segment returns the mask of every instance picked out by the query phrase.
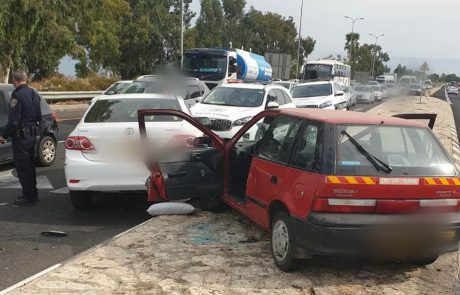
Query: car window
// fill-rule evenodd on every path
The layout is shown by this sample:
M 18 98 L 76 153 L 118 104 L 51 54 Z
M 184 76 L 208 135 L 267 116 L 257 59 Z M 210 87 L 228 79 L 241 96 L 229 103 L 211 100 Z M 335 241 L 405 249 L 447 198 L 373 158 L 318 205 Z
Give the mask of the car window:
M 202 92 L 197 85 L 191 85 L 187 86 L 187 91 L 190 99 L 197 98 L 202 96 Z
M 259 154 L 260 157 L 269 160 L 285 164 L 287 164 L 297 134 L 300 129 L 302 122 L 303 121 L 299 119 L 281 116 L 276 119 L 271 126 L 265 138 L 264 137 L 264 142 Z
M 85 123 L 126 122 L 138 122 L 137 111 L 140 109 L 171 109 L 180 110 L 180 106 L 177 100 L 169 99 L 140 99 L 130 98 L 128 99 L 105 99 L 96 101 L 91 107 L 84 120 Z M 146 116 L 145 118 L 146 122 L 172 122 L 182 120 L 177 117 L 167 116 Z
M 278 102 L 277 100 L 277 96 L 274 90 L 270 90 L 267 96 L 267 103 L 270 102 Z
M 8 113 L 8 111 L 6 99 L 4 91 L 0 91 L 0 115 L 7 115 Z
M 281 90 L 282 93 L 287 104 L 290 103 L 292 103 L 292 100 L 289 95 L 287 91 Z
M 147 81 L 135 81 L 120 92 L 124 94 L 137 93 L 163 93 L 164 91 L 164 87 L 163 83 L 159 82 Z
M 328 83 L 326 84 L 308 84 L 295 86 L 291 91 L 292 97 L 295 98 L 311 97 L 328 96 L 332 94 L 332 85 Z
M 282 104 L 283 105 L 287 103 L 282 90 L 278 89 L 275 89 L 276 97 L 277 97 L 277 101 L 281 107 Z
M 319 130 L 318 125 L 314 124 L 309 124 L 304 127 L 301 133 L 295 150 L 293 154 L 291 165 L 298 168 L 311 171 L 316 169 L 318 167 L 314 164 L 319 164 L 318 161 L 320 158 L 319 154 L 321 150 L 321 143 L 319 139 Z
M 338 126 L 338 132 L 336 169 L 338 174 L 351 175 L 378 175 L 379 173 L 372 165 L 366 157 L 353 145 L 348 136 L 342 133 L 343 129 L 351 136 L 366 150 L 373 155 L 393 168 L 390 176 L 447 176 L 455 174 L 454 170 L 442 148 L 431 133 L 427 128 L 402 127 L 396 126 L 351 125 L 349 126 Z
M 203 104 L 218 105 L 227 106 L 250 107 L 257 107 L 262 106 L 265 92 L 261 89 L 252 89 L 236 87 L 215 87 L 213 91 L 206 96 L 201 103 Z
M 335 92 L 336 94 L 338 91 L 342 91 L 341 87 L 337 84 L 334 84 Z

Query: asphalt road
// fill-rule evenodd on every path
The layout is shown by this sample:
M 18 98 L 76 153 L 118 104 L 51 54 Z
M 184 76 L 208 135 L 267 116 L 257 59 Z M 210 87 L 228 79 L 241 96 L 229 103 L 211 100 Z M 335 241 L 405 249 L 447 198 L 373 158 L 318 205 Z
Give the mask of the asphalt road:
M 147 204 L 143 195 L 99 195 L 94 209 L 82 212 L 74 210 L 70 203 L 64 176 L 64 149 L 62 141 L 75 127 L 83 111 L 74 111 L 57 114 L 62 120 L 59 125 L 60 130 L 57 160 L 52 167 L 38 169 L 39 202 L 33 207 L 18 208 L 11 205 L 15 198 L 21 194 L 19 183 L 12 165 L 0 166 L 0 290 L 1 290 L 45 269 L 72 257 L 118 234 L 150 218 L 146 212 Z M 49 237 L 41 235 L 42 232 L 52 230 L 67 232 L 67 237 Z M 378 104 L 361 104 L 351 110 L 364 112 Z
M 18 282 L 53 265 L 61 262 L 73 256 L 102 242 L 107 239 L 150 218 L 145 211 L 147 207 L 145 196 L 135 195 L 100 195 L 96 200 L 96 205 L 93 210 L 82 212 L 74 210 L 71 205 L 65 186 L 64 169 L 64 148 L 62 142 L 58 148 L 58 158 L 52 167 L 38 169 L 39 203 L 34 207 L 17 208 L 10 205 L 21 192 L 12 165 L 0 166 L 0 290 Z M 59 139 L 63 140 L 79 121 L 77 120 L 68 120 L 60 122 L 60 134 Z M 41 232 L 55 230 L 67 232 L 67 236 L 62 238 L 41 236 Z
M 450 93 L 449 98 L 452 104 L 451 105 L 455 122 L 457 132 L 460 136 L 460 95 L 451 94 Z M 443 93 L 445 91 L 444 89 L 445 85 L 442 89 Z

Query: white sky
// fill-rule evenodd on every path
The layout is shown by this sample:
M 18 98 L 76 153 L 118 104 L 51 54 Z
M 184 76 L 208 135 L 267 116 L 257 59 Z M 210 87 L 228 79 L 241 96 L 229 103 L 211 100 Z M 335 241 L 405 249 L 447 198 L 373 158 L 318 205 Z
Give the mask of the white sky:
M 385 51 L 389 52 L 393 63 L 401 61 L 407 64 L 419 62 L 419 59 L 458 59 L 458 52 L 460 48 L 460 38 L 456 33 L 460 20 L 460 0 L 315 0 L 304 0 L 304 12 L 302 32 L 303 36 L 310 35 L 317 40 L 315 51 L 313 57 L 323 57 L 331 54 L 343 54 L 344 40 L 346 33 L 351 31 L 351 21 L 344 18 L 345 14 L 351 17 L 364 17 L 365 21 L 358 21 L 355 26 L 355 32 L 361 33 L 361 42 L 374 42 L 375 38 L 369 36 L 370 33 L 386 35 L 378 40 Z M 301 0 L 247 0 L 247 9 L 252 5 L 258 10 L 275 12 L 285 16 L 293 16 L 297 24 L 299 23 Z M 193 9 L 199 11 L 199 0 L 193 0 Z M 451 72 L 458 71 L 452 67 Z

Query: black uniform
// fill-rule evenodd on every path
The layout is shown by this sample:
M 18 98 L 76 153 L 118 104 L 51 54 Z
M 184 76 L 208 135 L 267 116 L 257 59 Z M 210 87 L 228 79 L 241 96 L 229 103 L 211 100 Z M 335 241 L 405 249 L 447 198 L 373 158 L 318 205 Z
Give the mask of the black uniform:
M 36 152 L 37 137 L 39 133 L 42 120 L 42 114 L 40 104 L 40 96 L 31 88 L 24 84 L 17 87 L 12 93 L 9 108 L 8 123 L 3 134 L 3 138 L 12 137 L 13 157 L 15 166 L 23 191 L 23 198 L 28 201 L 36 201 L 38 197 L 38 191 L 36 187 L 36 172 L 35 168 Z

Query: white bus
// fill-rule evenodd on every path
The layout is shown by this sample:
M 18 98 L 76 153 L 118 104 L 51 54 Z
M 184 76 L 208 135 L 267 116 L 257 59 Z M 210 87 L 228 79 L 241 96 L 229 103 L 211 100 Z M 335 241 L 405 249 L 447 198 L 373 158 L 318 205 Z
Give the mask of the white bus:
M 341 62 L 334 60 L 319 60 L 315 61 L 308 61 L 305 65 L 304 70 L 304 74 L 303 81 L 322 80 L 326 80 L 333 81 L 343 86 L 350 86 L 351 76 L 351 67 Z

